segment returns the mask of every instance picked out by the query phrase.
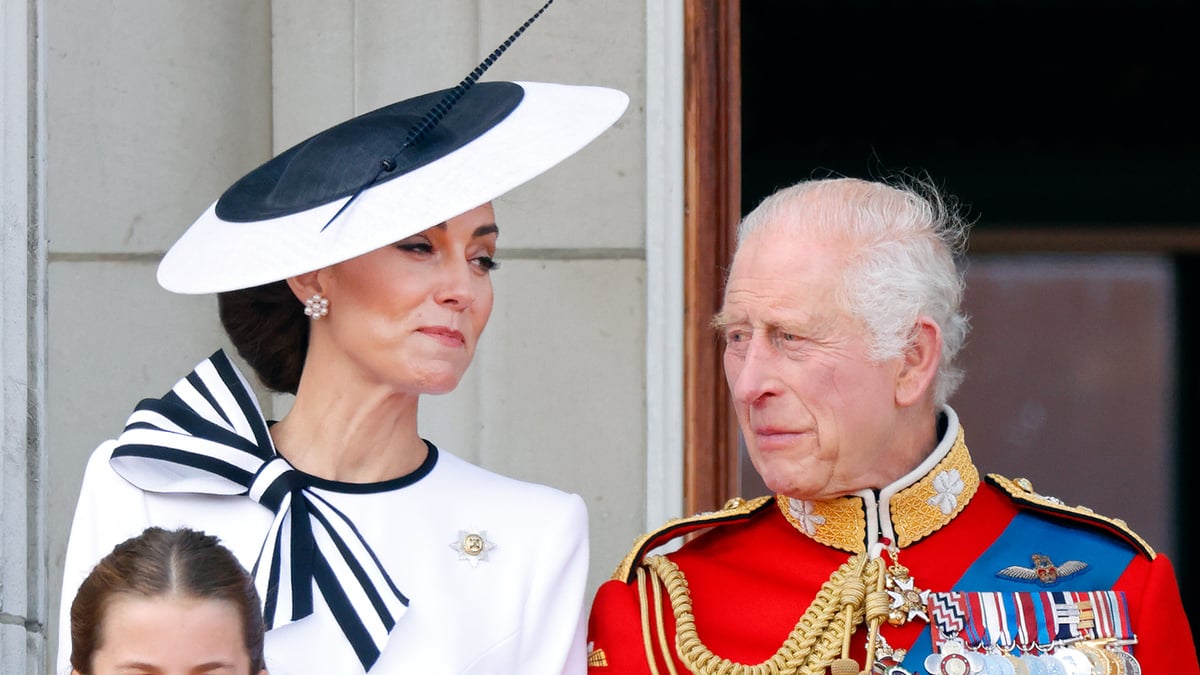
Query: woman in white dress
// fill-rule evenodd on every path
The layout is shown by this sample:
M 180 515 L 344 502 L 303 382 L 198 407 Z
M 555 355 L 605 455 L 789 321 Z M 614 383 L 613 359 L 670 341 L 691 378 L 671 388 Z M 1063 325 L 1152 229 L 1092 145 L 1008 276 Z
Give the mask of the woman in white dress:
M 140 402 L 120 436 L 96 449 L 86 470 L 65 562 L 63 608 L 68 608 L 82 578 L 112 546 L 151 525 L 194 528 L 216 535 L 253 572 L 267 627 L 265 654 L 270 675 L 495 673 L 500 675 L 585 672 L 584 618 L 588 521 L 581 497 L 488 472 L 423 439 L 416 428 L 419 397 L 453 390 L 469 364 L 492 307 L 491 273 L 498 232 L 490 201 L 571 155 L 609 127 L 628 105 L 624 93 L 605 88 L 537 83 L 477 82 L 479 68 L 456 88 L 409 99 L 351 119 L 289 149 L 235 183 L 170 249 L 157 270 L 159 283 L 171 292 L 218 293 L 221 317 L 234 346 L 267 388 L 296 394 L 291 410 L 275 424 L 266 422 L 244 378 L 223 351 L 203 361 L 164 397 Z M 65 633 L 60 633 L 59 673 L 68 672 Z

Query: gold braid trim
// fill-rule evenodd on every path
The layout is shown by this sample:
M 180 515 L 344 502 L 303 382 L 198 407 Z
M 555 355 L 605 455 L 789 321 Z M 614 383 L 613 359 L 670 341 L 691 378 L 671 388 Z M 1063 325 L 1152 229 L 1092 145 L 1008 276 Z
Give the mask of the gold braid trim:
M 637 573 L 637 580 L 639 595 L 639 603 L 643 640 L 648 666 L 652 675 L 659 675 L 653 650 L 653 642 L 651 638 L 651 631 L 646 584 L 647 575 L 644 568 L 638 568 Z
M 867 561 L 862 554 L 852 557 L 831 574 L 781 646 L 772 657 L 756 665 L 740 664 L 717 656 L 703 644 L 697 632 L 690 593 L 685 575 L 674 563 L 664 556 L 646 557 L 645 564 L 665 584 L 676 621 L 676 651 L 683 662 L 695 675 L 822 675 L 839 654 L 845 659 L 844 640 L 865 617 L 864 605 L 875 605 L 874 598 L 865 593 L 865 588 L 878 588 L 883 566 L 879 560 Z
M 616 568 L 611 578 L 627 583 L 632 581 L 634 567 L 641 563 L 645 554 L 649 551 L 675 538 L 679 530 L 687 531 L 691 527 L 718 526 L 728 522 L 740 522 L 775 498 L 771 496 L 761 496 L 748 500 L 737 498 L 729 499 L 720 511 L 700 513 L 689 517 L 669 520 L 657 529 L 644 534 L 636 540 L 631 550 Z
M 1003 490 L 1012 499 L 1019 504 L 1035 507 L 1039 510 L 1066 514 L 1074 519 L 1092 523 L 1124 538 L 1151 559 L 1156 557 L 1155 551 L 1144 539 L 1131 529 L 1124 520 L 1101 515 L 1084 506 L 1068 506 L 1062 500 L 1035 492 L 1031 482 L 1025 478 L 1012 479 L 991 472 L 986 478 L 988 482 Z
M 661 652 L 670 675 L 678 675 L 672 658 L 667 639 L 662 609 L 662 585 L 657 574 L 650 577 L 653 589 L 653 600 L 655 604 L 655 615 L 658 641 Z M 645 568 L 639 567 L 639 571 Z

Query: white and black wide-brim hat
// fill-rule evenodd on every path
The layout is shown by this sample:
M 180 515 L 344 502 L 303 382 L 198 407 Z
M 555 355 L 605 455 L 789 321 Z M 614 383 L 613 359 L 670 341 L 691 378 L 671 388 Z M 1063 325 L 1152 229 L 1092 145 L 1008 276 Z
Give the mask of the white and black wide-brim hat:
M 628 105 L 628 96 L 619 90 L 601 87 L 530 82 L 479 82 L 461 92 L 447 89 L 400 101 L 356 117 L 317 134 L 276 156 L 232 185 L 170 248 L 158 267 L 157 280 L 166 290 L 188 294 L 211 293 L 254 287 L 325 267 L 383 247 L 489 202 L 556 165 L 591 142 L 619 118 Z

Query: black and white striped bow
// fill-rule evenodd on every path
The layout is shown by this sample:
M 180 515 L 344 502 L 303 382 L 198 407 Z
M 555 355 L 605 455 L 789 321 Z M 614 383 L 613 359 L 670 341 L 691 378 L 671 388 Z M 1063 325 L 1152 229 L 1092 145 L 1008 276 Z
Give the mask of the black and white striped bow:
M 304 477 L 276 452 L 258 403 L 244 378 L 223 351 L 218 351 L 175 385 L 164 398 L 142 400 L 131 415 L 112 455 L 111 467 L 136 487 L 153 492 L 245 495 L 276 513 L 252 572 L 264 608 L 264 619 L 269 630 L 304 618 L 313 613 L 314 587 L 320 592 L 366 671 L 376 662 L 393 627 L 406 610 L 409 600 L 397 589 L 364 539 L 343 513 L 310 489 Z

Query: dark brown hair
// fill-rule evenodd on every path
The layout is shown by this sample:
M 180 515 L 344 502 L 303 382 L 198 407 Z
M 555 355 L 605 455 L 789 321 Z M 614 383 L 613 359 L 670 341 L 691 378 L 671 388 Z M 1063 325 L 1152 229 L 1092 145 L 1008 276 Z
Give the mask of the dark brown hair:
M 296 394 L 307 351 L 309 338 L 309 319 L 286 281 L 277 282 L 218 294 L 218 305 L 221 322 L 237 352 L 253 369 L 264 386 L 275 391 Z
M 70 660 L 75 670 L 86 675 L 91 672 L 93 655 L 99 647 L 104 616 L 111 600 L 118 595 L 152 598 L 173 594 L 199 599 L 228 601 L 236 607 L 241 617 L 245 645 L 250 661 L 250 673 L 256 673 L 264 668 L 263 646 L 264 628 L 259 599 L 252 580 L 232 553 L 213 536 L 188 529 L 168 530 L 152 526 L 138 536 L 122 542 L 98 563 L 79 588 L 70 610 L 72 650 Z

